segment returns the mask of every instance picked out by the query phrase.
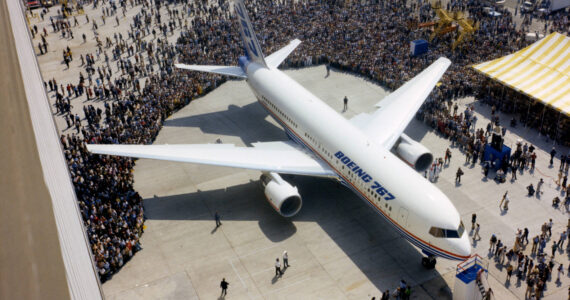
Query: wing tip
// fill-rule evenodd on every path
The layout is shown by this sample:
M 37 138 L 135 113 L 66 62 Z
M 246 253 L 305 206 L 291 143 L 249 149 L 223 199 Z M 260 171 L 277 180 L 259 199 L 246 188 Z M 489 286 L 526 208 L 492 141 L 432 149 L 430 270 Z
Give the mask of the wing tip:
M 442 56 L 439 58 L 438 58 L 436 62 L 440 63 L 441 64 L 449 66 L 452 63 L 450 59 L 446 57 Z

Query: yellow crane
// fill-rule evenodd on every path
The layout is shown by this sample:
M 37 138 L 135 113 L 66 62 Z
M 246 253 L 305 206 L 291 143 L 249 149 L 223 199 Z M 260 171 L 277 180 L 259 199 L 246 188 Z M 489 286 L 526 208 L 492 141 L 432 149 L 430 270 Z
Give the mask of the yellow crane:
M 471 39 L 474 32 L 476 32 L 479 28 L 479 23 L 465 17 L 461 11 L 448 11 L 442 8 L 441 1 L 432 2 L 431 8 L 432 7 L 438 17 L 438 19 L 428 23 L 420 24 L 419 28 L 436 25 L 433 32 L 428 39 L 431 41 L 437 36 L 445 34 L 457 30 L 459 27 L 459 35 L 452 45 L 452 49 L 455 50 L 457 46 L 463 42 Z
M 459 12 L 449 12 L 442 8 L 440 0 L 435 2 L 430 6 L 432 7 L 439 19 L 435 21 L 436 25 L 433 32 L 429 37 L 429 41 L 432 41 L 434 37 L 440 35 L 456 30 L 457 26 L 453 24 L 455 19 L 461 17 Z
M 457 46 L 466 41 L 468 41 L 472 39 L 474 33 L 479 29 L 479 22 L 474 22 L 473 20 L 465 18 L 461 18 L 456 20 L 460 27 L 459 31 L 460 33 L 456 40 L 455 41 L 452 45 L 452 50 L 455 50 Z

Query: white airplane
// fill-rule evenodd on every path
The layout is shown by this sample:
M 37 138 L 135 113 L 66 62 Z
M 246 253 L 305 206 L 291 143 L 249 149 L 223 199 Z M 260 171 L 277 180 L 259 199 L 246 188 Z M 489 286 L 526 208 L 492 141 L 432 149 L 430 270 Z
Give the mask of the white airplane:
M 429 150 L 403 133 L 408 124 L 451 63 L 447 58 L 440 58 L 429 67 L 377 104 L 380 108 L 372 113 L 361 113 L 349 121 L 282 72 L 276 68 L 301 42 L 297 39 L 267 57 L 263 55 L 242 0 L 236 0 L 234 6 L 247 56 L 239 57 L 239 66 L 206 66 L 177 64 L 177 68 L 208 72 L 244 78 L 262 106 L 282 125 L 291 141 L 259 142 L 250 147 L 238 147 L 228 144 L 162 145 L 86 145 L 92 153 L 173 161 L 260 170 L 262 174 L 260 179 L 269 204 L 282 216 L 291 217 L 298 213 L 302 205 L 302 199 L 297 189 L 281 178 L 278 173 L 335 178 L 351 189 L 391 224 L 412 244 L 418 247 L 435 262 L 436 256 L 454 260 L 466 260 L 471 254 L 470 243 L 457 210 L 445 194 L 418 173 L 432 164 L 433 156 Z

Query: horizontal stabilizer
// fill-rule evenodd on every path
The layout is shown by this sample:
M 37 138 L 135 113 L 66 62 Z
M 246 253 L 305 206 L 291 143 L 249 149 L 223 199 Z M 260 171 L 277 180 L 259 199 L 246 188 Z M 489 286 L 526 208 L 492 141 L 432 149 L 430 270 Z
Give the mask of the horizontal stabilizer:
M 268 67 L 273 68 L 277 68 L 290 54 L 301 42 L 299 39 L 294 39 L 296 40 L 293 40 L 286 46 L 266 57 L 265 58 L 266 64 L 267 62 Z
M 234 66 L 225 66 L 203 65 L 193 65 L 179 64 L 175 64 L 176 67 L 182 69 L 197 71 L 213 73 L 230 76 L 242 78 L 247 78 L 247 76 L 240 67 Z

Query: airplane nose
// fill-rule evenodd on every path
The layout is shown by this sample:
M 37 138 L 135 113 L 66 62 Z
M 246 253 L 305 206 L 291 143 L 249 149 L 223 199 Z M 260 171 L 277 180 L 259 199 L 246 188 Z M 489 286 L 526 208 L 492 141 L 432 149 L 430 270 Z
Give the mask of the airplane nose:
M 471 244 L 469 240 L 468 234 L 464 233 L 462 237 L 459 239 L 455 240 L 455 244 L 454 247 L 456 251 L 457 254 L 463 256 L 467 257 L 471 255 Z

